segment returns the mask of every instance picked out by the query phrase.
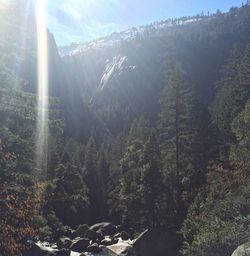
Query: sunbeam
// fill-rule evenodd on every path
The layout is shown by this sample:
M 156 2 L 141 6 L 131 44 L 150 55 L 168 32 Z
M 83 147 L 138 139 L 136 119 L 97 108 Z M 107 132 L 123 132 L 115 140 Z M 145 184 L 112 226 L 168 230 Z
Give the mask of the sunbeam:
M 45 12 L 46 0 L 36 0 L 36 12 L 37 34 L 37 49 L 38 53 L 37 60 L 38 84 L 38 102 L 37 125 L 37 143 L 36 155 L 37 167 L 41 171 L 41 176 L 46 177 L 47 171 L 47 156 L 48 134 L 48 73 L 48 43 L 46 21 L 46 14 Z

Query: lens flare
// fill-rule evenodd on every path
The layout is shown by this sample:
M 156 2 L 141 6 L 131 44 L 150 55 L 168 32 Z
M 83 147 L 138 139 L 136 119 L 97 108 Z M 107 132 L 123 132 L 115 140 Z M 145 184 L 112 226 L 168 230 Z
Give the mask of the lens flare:
M 38 83 L 38 96 L 37 98 L 38 102 L 37 125 L 36 158 L 38 170 L 40 171 L 43 178 L 46 178 L 47 174 L 47 166 L 48 128 L 48 88 L 49 84 L 48 73 L 48 40 L 47 36 L 46 15 L 45 9 L 46 5 L 46 0 L 36 0 L 36 15 L 37 37 L 37 61 Z

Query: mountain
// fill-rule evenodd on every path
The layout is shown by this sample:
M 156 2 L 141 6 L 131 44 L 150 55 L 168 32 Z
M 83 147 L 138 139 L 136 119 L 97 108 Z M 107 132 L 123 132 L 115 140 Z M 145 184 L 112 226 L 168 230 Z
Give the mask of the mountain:
M 102 232 L 126 239 L 148 229 L 138 240 L 150 241 L 147 248 L 142 245 L 142 251 L 155 250 L 153 240 L 161 248 L 166 244 L 170 246 L 172 255 L 196 256 L 223 255 L 230 256 L 235 248 L 249 238 L 250 212 L 250 163 L 249 159 L 250 147 L 250 4 L 244 4 L 239 8 L 231 8 L 228 13 L 205 14 L 162 21 L 116 33 L 90 42 L 62 47 L 57 47 L 52 33 L 48 31 L 49 100 L 47 145 L 44 150 L 44 156 L 41 166 L 36 157 L 38 137 L 37 66 L 37 35 L 34 9 L 28 0 L 12 0 L 7 10 L 0 9 L 0 220 L 0 254 L 4 256 L 17 256 L 25 254 L 32 242 L 26 245 L 27 240 L 49 241 L 59 245 L 72 242 L 67 237 L 82 237 L 73 241 L 101 251 L 100 243 L 108 244 L 117 242 L 116 237 L 103 239 Z
M 133 117 L 126 121 L 130 123 L 134 117 L 143 114 L 153 120 L 158 110 L 158 101 L 160 93 L 165 84 L 164 79 L 168 58 L 176 58 L 180 62 L 188 76 L 191 84 L 195 87 L 201 101 L 207 105 L 213 100 L 216 84 L 219 78 L 221 67 L 226 60 L 233 45 L 238 44 L 242 50 L 248 41 L 250 34 L 248 27 L 249 23 L 249 11 L 247 6 L 243 8 L 233 8 L 227 13 L 223 14 L 219 12 L 213 15 L 198 15 L 194 17 L 185 17 L 175 20 L 168 20 L 137 28 L 133 28 L 119 33 L 114 33 L 109 36 L 84 44 L 73 44 L 69 46 L 59 48 L 63 64 L 70 78 L 71 83 L 80 90 L 81 97 L 97 117 L 110 129 L 116 133 L 126 126 L 119 118 L 126 113 L 131 113 Z M 112 119 L 121 125 L 111 128 Z

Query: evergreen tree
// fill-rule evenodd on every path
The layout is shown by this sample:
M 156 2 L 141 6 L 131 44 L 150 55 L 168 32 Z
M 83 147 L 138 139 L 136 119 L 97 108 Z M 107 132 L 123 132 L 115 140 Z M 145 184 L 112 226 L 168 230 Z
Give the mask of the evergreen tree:
M 108 182 L 110 178 L 109 175 L 109 164 L 107 161 L 107 156 L 106 158 L 104 147 L 102 147 L 98 155 L 97 168 L 98 181 L 100 188 L 100 214 L 101 212 L 100 218 L 103 220 L 107 219 L 108 213 L 108 208 L 107 204 L 108 196 Z
M 98 176 L 97 163 L 97 151 L 95 141 L 93 137 L 91 136 L 86 146 L 85 153 L 85 160 L 84 162 L 85 164 L 83 172 L 84 179 L 88 188 L 89 208 L 89 219 L 90 223 L 100 220 L 103 213 L 101 208 L 102 194 L 100 181 Z
M 166 190 L 163 182 L 164 178 L 162 170 L 160 152 L 159 146 L 156 137 L 154 133 L 152 133 L 144 147 L 143 158 L 142 162 L 143 162 L 142 172 L 141 176 L 142 196 L 144 200 L 145 204 L 144 209 L 147 215 L 147 219 L 151 227 L 155 227 L 160 225 L 160 218 L 159 213 L 164 203 L 164 194 Z
M 66 164 L 58 166 L 55 173 L 56 177 L 53 182 L 53 186 L 51 192 L 52 196 L 49 200 L 49 204 L 62 222 L 67 225 L 74 226 L 84 223 L 88 222 L 88 212 L 89 202 L 88 193 L 88 189 L 84 181 L 81 176 L 80 171 L 74 166 L 70 163 L 66 163 Z
M 120 191 L 120 198 L 119 198 L 122 215 L 122 221 L 127 224 L 136 228 L 141 229 L 142 225 L 144 224 L 146 220 L 144 214 L 142 203 L 141 179 L 142 173 L 142 161 L 143 157 L 144 145 L 140 140 L 133 140 L 128 147 L 121 161 L 121 165 L 122 177 L 120 182 L 121 186 Z
M 194 102 L 191 90 L 188 86 L 183 72 L 178 64 L 174 62 L 171 62 L 169 71 L 167 75 L 166 87 L 164 88 L 163 95 L 161 100 L 162 110 L 160 114 L 159 125 L 161 145 L 161 148 L 164 159 L 164 167 L 166 170 L 168 178 L 174 183 L 177 214 L 179 219 L 183 217 L 179 216 L 185 214 L 184 209 L 181 209 L 183 204 L 182 200 L 185 183 L 189 183 L 190 174 L 194 172 L 193 161 L 194 156 L 193 149 L 193 145 L 196 134 L 196 129 L 193 117 L 195 117 L 194 112 Z

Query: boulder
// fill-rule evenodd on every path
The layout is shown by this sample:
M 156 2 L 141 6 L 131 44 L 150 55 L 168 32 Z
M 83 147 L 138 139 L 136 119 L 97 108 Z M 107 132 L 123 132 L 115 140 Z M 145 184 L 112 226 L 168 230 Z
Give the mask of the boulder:
M 115 238 L 120 238 L 121 237 L 121 233 L 118 233 L 113 236 Z
M 97 243 L 93 243 L 95 244 L 90 245 L 87 247 L 86 252 L 92 253 L 96 254 L 94 253 L 99 253 L 103 250 L 102 249 Z
M 101 241 L 105 238 L 102 234 L 91 229 L 88 229 L 85 234 L 85 237 L 93 241 L 99 240 L 100 241 Z
M 250 242 L 246 243 L 242 245 L 241 245 L 233 252 L 232 256 L 250 256 Z
M 121 232 L 121 236 L 120 236 L 122 240 L 129 240 L 130 238 L 130 236 L 127 232 L 123 231 Z
M 93 225 L 89 228 L 94 231 L 98 232 L 104 236 L 112 236 L 116 234 L 117 232 L 117 227 L 114 225 L 108 222 L 101 222 L 103 223 L 98 223 L 94 225 Z
M 117 244 L 119 241 L 119 239 L 117 238 L 113 238 L 112 240 L 113 244 Z
M 62 237 L 62 239 L 61 237 L 57 243 L 58 248 L 60 249 L 62 248 L 69 249 L 72 243 L 71 239 L 67 237 Z
M 72 232 L 71 237 L 74 238 L 79 237 L 84 238 L 85 236 L 86 231 L 90 230 L 89 229 L 88 225 L 84 224 L 83 224 L 79 226 L 76 230 Z
M 182 241 L 182 237 L 174 232 L 167 231 L 159 229 L 153 229 L 151 230 L 147 230 L 143 233 L 135 240 L 133 242 L 133 249 L 137 255 L 150 256 L 154 255 L 161 256 L 178 256 L 179 254 L 178 252 L 181 246 Z
M 79 252 L 80 253 L 86 251 L 86 250 L 90 243 L 90 240 L 86 238 L 80 238 L 78 239 L 77 239 L 73 241 L 71 246 L 70 249 L 75 252 Z
M 106 238 L 101 241 L 101 245 L 108 246 L 112 245 L 113 244 L 113 240 L 110 238 Z
M 23 255 L 28 256 L 70 256 L 70 250 L 64 249 L 60 249 L 60 250 L 45 246 L 41 243 L 36 243 L 32 241 L 28 241 L 28 245 L 30 246 L 30 250 Z
M 124 224 L 116 226 L 117 228 L 117 233 L 121 233 L 123 231 L 127 232 L 130 236 L 131 239 L 134 239 L 135 233 L 136 233 L 135 230 L 128 225 L 127 224 Z
M 119 242 L 110 246 L 103 248 L 104 255 L 121 256 L 139 256 L 137 255 L 136 255 L 134 250 L 132 244 L 127 241 L 119 241 Z M 152 256 L 155 254 L 151 255 Z
M 30 240 L 26 243 L 28 243 L 29 250 L 25 253 L 25 256 L 55 256 L 56 250 L 51 250 L 48 248 L 44 246 L 40 243 L 35 243 L 34 241 L 30 241 Z
M 106 238 L 102 240 L 100 244 L 106 246 L 108 246 L 118 243 L 119 239 L 117 238 L 106 237 Z
M 71 237 L 72 236 L 72 232 L 74 232 L 74 230 L 72 230 L 69 226 L 65 226 L 64 229 L 63 236 L 66 237 Z
M 56 256 L 70 256 L 71 253 L 70 250 L 66 249 L 60 249 L 62 250 L 58 250 L 55 255 Z

